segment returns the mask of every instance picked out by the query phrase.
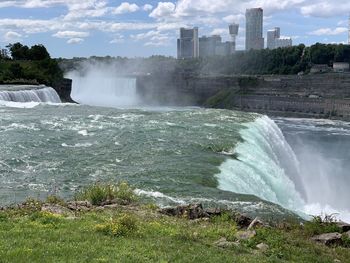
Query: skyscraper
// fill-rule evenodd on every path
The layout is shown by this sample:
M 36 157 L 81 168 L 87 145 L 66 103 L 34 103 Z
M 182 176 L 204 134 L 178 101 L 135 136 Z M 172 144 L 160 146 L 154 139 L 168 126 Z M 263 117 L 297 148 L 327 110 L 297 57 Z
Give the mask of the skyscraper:
M 199 45 L 198 28 L 196 27 L 192 29 L 181 28 L 180 31 L 180 37 L 177 42 L 177 49 L 178 57 L 179 59 L 186 58 L 198 58 L 199 56 Z
M 269 30 L 268 29 L 267 36 L 267 48 L 270 49 L 274 49 L 275 47 L 275 42 L 276 42 L 275 40 L 279 38 L 280 38 L 280 28 L 278 27 L 273 28 L 275 29 Z
M 229 25 L 229 31 L 231 38 L 232 42 L 231 43 L 231 49 L 232 49 L 230 53 L 232 54 L 233 53 L 236 51 L 236 38 L 238 34 L 239 30 L 239 25 L 235 23 Z
M 280 28 L 278 27 L 273 28 L 275 29 L 269 30 L 268 29 L 267 36 L 267 48 L 269 49 L 273 49 L 287 47 L 292 46 L 292 39 L 290 38 L 281 38 L 280 33 Z
M 263 9 L 261 8 L 253 8 L 251 9 L 247 9 L 246 12 L 246 50 L 252 50 L 250 49 L 260 50 L 264 48 L 263 27 Z

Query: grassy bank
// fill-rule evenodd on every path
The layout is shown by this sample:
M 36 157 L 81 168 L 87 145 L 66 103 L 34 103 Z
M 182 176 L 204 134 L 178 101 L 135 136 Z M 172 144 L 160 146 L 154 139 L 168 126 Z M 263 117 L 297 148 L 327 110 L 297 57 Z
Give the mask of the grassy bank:
M 327 247 L 309 240 L 313 234 L 333 231 L 335 226 L 331 223 L 325 225 L 322 221 L 315 220 L 303 226 L 290 224 L 285 224 L 274 227 L 256 227 L 256 235 L 244 240 L 237 238 L 242 231 L 236 221 L 227 213 L 212 217 L 195 220 L 189 220 L 186 216 L 178 217 L 172 217 L 159 213 L 158 208 L 152 204 L 139 204 L 136 197 L 125 185 L 116 187 L 94 186 L 77 194 L 77 199 L 93 201 L 95 205 L 90 202 L 66 202 L 55 197 L 51 197 L 44 203 L 31 199 L 19 206 L 0 211 L 0 262 L 289 262 L 333 262 L 338 259 L 342 262 L 349 262 L 350 256 L 350 250 L 346 245 L 334 247 Z M 220 246 L 217 241 L 224 238 L 225 244 Z M 262 243 L 266 246 L 262 249 L 258 249 L 257 245 Z M 82 206 L 80 208 L 70 209 L 78 203 Z

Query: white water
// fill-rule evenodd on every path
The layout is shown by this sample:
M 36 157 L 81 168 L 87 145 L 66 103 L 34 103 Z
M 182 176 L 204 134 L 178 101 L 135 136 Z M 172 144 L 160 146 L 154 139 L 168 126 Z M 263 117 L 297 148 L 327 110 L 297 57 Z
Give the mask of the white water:
M 220 189 L 237 193 L 248 194 L 254 195 L 265 200 L 278 204 L 286 208 L 297 212 L 302 215 L 314 215 L 337 214 L 339 219 L 350 222 L 350 211 L 340 211 L 331 206 L 325 201 L 320 198 L 320 202 L 315 202 L 315 198 L 308 204 L 307 198 L 321 182 L 313 182 L 314 188 L 309 185 L 304 185 L 303 175 L 300 171 L 300 164 L 295 154 L 283 135 L 281 131 L 274 121 L 265 116 L 249 124 L 240 133 L 244 141 L 235 148 L 235 153 L 238 154 L 238 160 L 232 159 L 226 160 L 220 167 L 220 174 L 217 175 Z
M 49 87 L 37 89 L 21 90 L 8 90 L 10 91 L 2 90 L 0 92 L 0 104 L 7 106 L 13 106 L 15 107 L 24 103 L 23 107 L 33 107 L 33 105 L 42 102 L 49 103 L 47 102 L 54 103 L 60 103 L 61 101 L 57 93 L 53 88 Z
M 117 73 L 113 73 L 108 70 L 106 71 L 96 69 L 90 71 L 84 75 L 74 72 L 69 73 L 67 76 L 73 80 L 72 98 L 79 103 L 89 105 L 95 106 L 118 107 L 130 107 L 139 105 L 140 100 L 137 94 L 136 85 L 136 78 L 117 77 Z

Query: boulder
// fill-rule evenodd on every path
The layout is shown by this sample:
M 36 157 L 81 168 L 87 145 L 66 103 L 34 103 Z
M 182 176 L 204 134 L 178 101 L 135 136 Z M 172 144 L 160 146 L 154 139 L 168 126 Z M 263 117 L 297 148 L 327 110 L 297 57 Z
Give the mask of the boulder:
M 253 220 L 249 217 L 243 214 L 237 213 L 236 213 L 233 218 L 235 222 L 236 222 L 239 227 L 244 228 L 248 228 L 252 222 Z
M 337 222 L 336 225 L 340 228 L 343 233 L 350 231 L 350 224 L 343 222 Z
M 252 230 L 247 230 L 245 231 L 240 231 L 236 233 L 235 237 L 239 240 L 248 240 L 256 236 L 256 231 Z
M 325 233 L 327 234 L 323 234 L 312 237 L 312 240 L 316 242 L 324 244 L 328 246 L 337 245 L 341 245 L 342 243 L 342 235 L 339 233 Z
M 192 204 L 188 205 L 174 207 L 166 208 L 159 210 L 160 213 L 170 216 L 185 217 L 192 220 L 202 218 L 209 217 L 209 216 L 204 210 L 201 204 Z
M 236 246 L 240 245 L 239 244 L 238 242 L 233 242 L 227 241 L 227 239 L 223 237 L 223 238 L 220 239 L 213 244 L 216 246 L 222 248 L 228 248 Z
M 53 214 L 62 215 L 68 215 L 66 216 L 72 215 L 72 213 L 69 209 L 58 204 L 43 204 L 41 208 L 41 211 L 45 212 L 49 212 Z
M 67 203 L 67 207 L 72 210 L 77 211 L 88 211 L 92 209 L 93 207 L 93 205 L 88 201 L 72 201 Z
M 265 225 L 264 224 L 257 216 L 250 224 L 247 229 L 248 230 L 249 230 L 253 229 L 257 227 L 261 227 Z
M 266 252 L 269 248 L 269 246 L 268 245 L 264 243 L 261 243 L 257 245 L 256 248 L 261 251 L 264 252 Z
M 350 239 L 350 231 L 348 231 L 344 234 L 346 238 Z
M 210 216 L 208 217 L 220 216 L 226 211 L 221 210 L 223 209 L 217 208 L 207 208 L 209 209 L 205 209 L 205 213 L 206 213 Z

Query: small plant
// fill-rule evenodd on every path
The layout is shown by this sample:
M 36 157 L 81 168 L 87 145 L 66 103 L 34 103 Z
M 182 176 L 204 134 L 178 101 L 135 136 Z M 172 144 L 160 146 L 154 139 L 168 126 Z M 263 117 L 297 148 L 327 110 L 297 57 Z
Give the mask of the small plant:
M 85 200 L 89 201 L 94 205 L 101 205 L 107 202 L 116 202 L 116 203 L 120 202 L 128 204 L 133 202 L 137 200 L 137 198 L 133 191 L 133 187 L 132 189 L 127 182 L 122 182 L 115 185 L 113 184 L 105 184 L 97 183 L 82 190 L 76 196 L 76 200 Z
M 56 204 L 64 206 L 65 205 L 65 201 L 61 198 L 55 195 L 49 195 L 46 200 L 47 203 L 52 204 Z
M 314 216 L 312 220 L 310 222 L 306 222 L 305 225 L 305 230 L 307 234 L 312 235 L 317 235 L 326 233 L 339 232 L 340 232 L 341 229 L 337 226 L 336 221 L 336 215 L 332 214 L 330 215 L 325 215 L 324 217 L 320 216 Z
M 108 222 L 104 224 L 100 224 L 96 226 L 96 230 L 105 234 L 119 237 L 128 236 L 134 234 L 138 229 L 138 224 L 137 220 L 134 215 L 128 214 L 124 214 L 119 217 L 115 219 L 112 219 Z
M 31 221 L 35 221 L 38 222 L 43 225 L 50 225 L 55 226 L 59 223 L 60 223 L 62 216 L 58 215 L 48 212 L 36 212 L 32 214 L 29 217 Z

